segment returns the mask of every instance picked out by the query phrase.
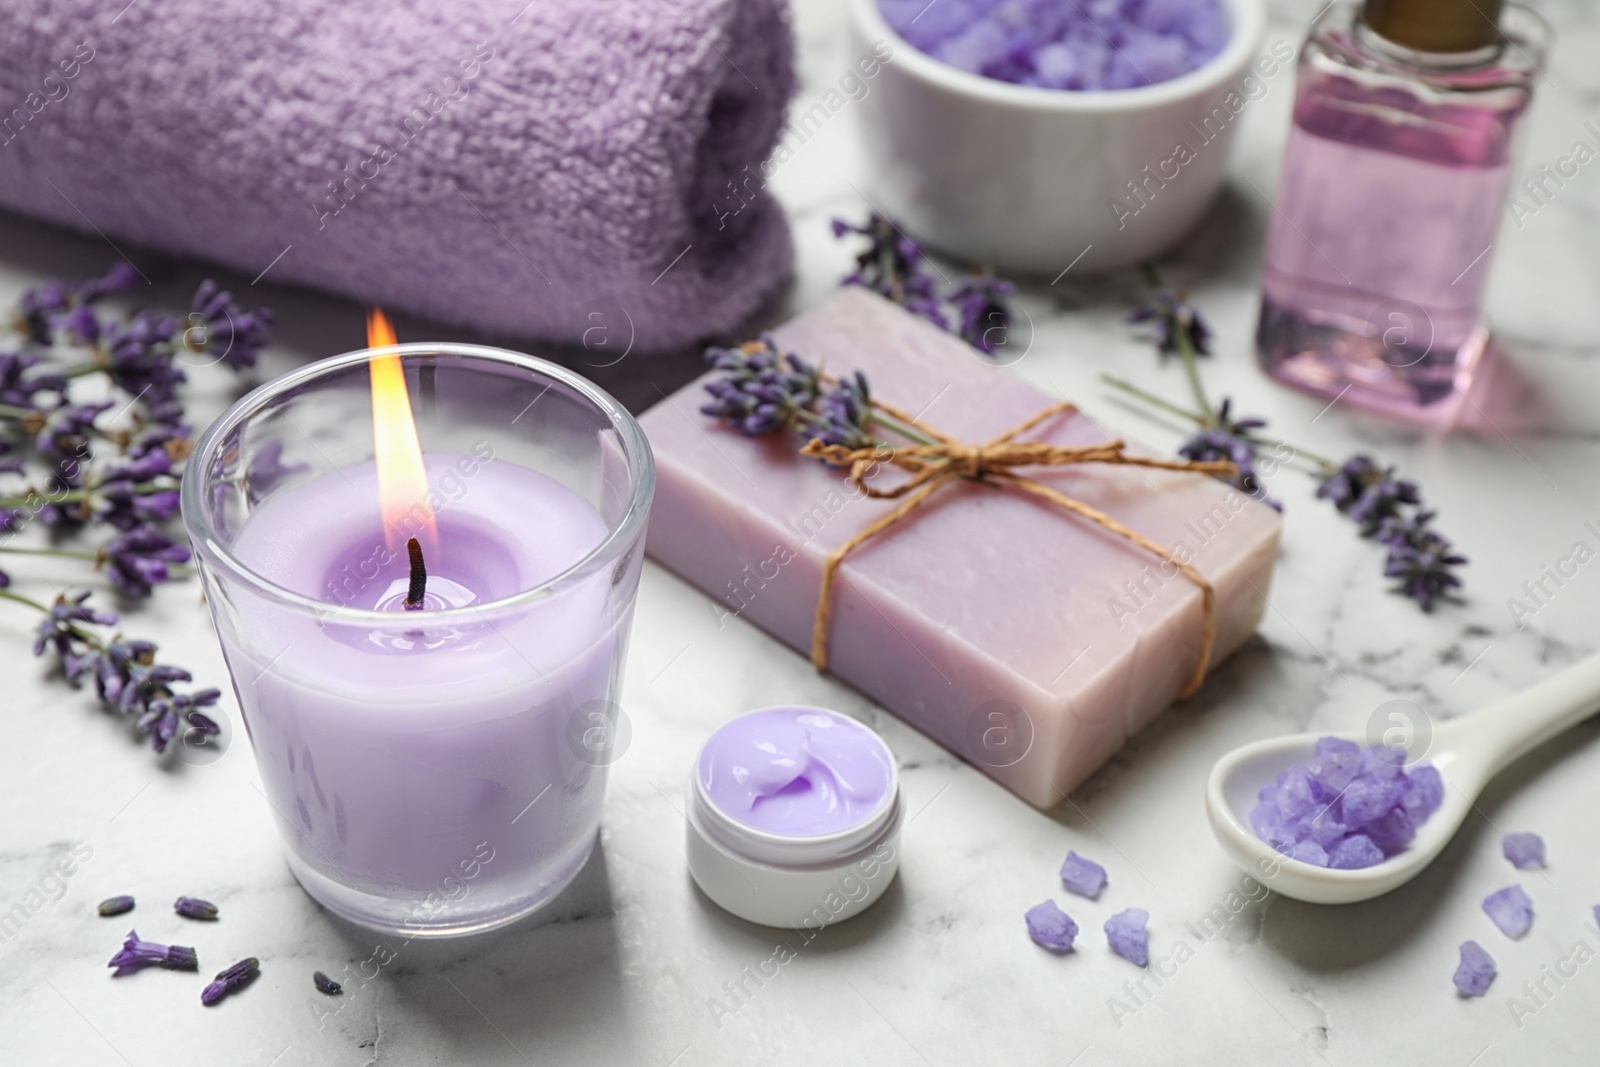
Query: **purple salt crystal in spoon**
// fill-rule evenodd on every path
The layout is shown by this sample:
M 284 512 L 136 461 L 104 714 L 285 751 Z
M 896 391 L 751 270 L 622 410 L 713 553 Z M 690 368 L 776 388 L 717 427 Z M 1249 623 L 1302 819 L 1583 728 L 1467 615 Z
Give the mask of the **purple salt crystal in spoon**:
M 1496 975 L 1496 966 L 1491 956 L 1475 941 L 1469 940 L 1460 945 L 1460 961 L 1452 981 L 1463 996 L 1482 997 Z
M 1503 842 L 1503 854 L 1517 869 L 1527 869 L 1544 868 L 1546 864 L 1546 852 L 1544 840 L 1537 834 L 1530 832 L 1514 832 L 1505 835 Z
M 1025 914 L 1025 920 L 1029 934 L 1033 941 L 1043 947 L 1057 953 L 1065 953 L 1072 950 L 1078 930 L 1077 924 L 1052 901 L 1047 901 L 1028 910 Z
M 1338 843 L 1329 855 L 1329 867 L 1335 869 L 1358 869 L 1376 865 L 1384 859 L 1383 853 L 1371 839 L 1363 834 L 1353 834 Z
M 1506 935 L 1514 939 L 1523 937 L 1531 927 L 1533 916 L 1532 902 L 1524 890 L 1517 884 L 1488 895 L 1482 903 L 1483 910 Z
M 1110 946 L 1117 954 L 1141 967 L 1148 966 L 1148 936 L 1147 925 L 1149 914 L 1147 910 L 1140 908 L 1131 908 L 1114 915 L 1105 922 L 1104 929 Z
M 1101 865 L 1078 855 L 1075 851 L 1069 851 L 1060 872 L 1061 879 L 1068 890 L 1078 895 L 1091 899 L 1097 899 L 1107 882 L 1107 872 Z

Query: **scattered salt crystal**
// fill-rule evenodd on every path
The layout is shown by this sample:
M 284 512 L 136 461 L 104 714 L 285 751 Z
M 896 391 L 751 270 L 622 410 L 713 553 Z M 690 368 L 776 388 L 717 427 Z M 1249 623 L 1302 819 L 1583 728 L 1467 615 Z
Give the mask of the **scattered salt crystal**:
M 1403 850 L 1414 839 L 1418 827 L 1442 803 L 1443 781 L 1436 769 L 1423 763 L 1406 770 L 1404 749 L 1379 745 L 1365 749 L 1350 741 L 1326 736 L 1318 740 L 1310 763 L 1292 765 L 1263 787 L 1248 820 L 1258 837 L 1280 852 L 1304 863 L 1339 869 L 1367 868 Z
M 1092 899 L 1096 899 L 1107 882 L 1107 872 L 1102 866 L 1077 854 L 1074 850 L 1069 852 L 1059 874 L 1067 889 L 1075 894 Z
M 991 0 L 878 0 L 883 14 L 892 28 L 915 47 L 953 66 L 990 78 L 1053 89 L 1084 90 L 1133 88 L 1174 79 L 1204 64 L 1222 51 L 1232 31 L 1221 0 L 1008 0 L 998 4 Z
M 1035 943 L 1054 952 L 1063 953 L 1070 951 L 1078 931 L 1077 924 L 1052 901 L 1047 901 L 1028 910 L 1024 915 L 1029 935 Z
M 1463 995 L 1476 997 L 1483 996 L 1496 974 L 1494 959 L 1475 941 L 1469 940 L 1460 945 L 1460 961 L 1453 978 L 1454 984 Z
M 1518 869 L 1544 868 L 1546 864 L 1546 853 L 1544 840 L 1537 834 L 1530 832 L 1516 832 L 1505 835 L 1503 842 L 1503 854 Z
M 1532 901 L 1519 885 L 1513 885 L 1489 895 L 1483 902 L 1482 907 L 1484 911 L 1505 934 L 1514 939 L 1521 938 L 1531 927 L 1533 916 Z
M 1110 946 L 1117 954 L 1141 967 L 1148 966 L 1148 936 L 1147 925 L 1149 914 L 1147 910 L 1140 908 L 1130 908 L 1110 917 L 1103 926 Z

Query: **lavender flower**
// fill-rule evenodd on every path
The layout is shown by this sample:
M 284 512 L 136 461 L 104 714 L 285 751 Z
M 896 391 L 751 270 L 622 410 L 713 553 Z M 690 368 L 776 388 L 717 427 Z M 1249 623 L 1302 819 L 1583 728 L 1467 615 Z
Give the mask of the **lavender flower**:
M 940 305 L 934 278 L 927 272 L 925 258 L 920 248 L 888 217 L 873 211 L 866 223 L 858 226 L 835 218 L 831 225 L 836 239 L 853 233 L 868 238 L 868 247 L 856 256 L 857 269 L 844 279 L 843 285 L 861 285 L 929 320 L 942 329 L 949 330 L 949 323 Z
M 871 430 L 873 419 L 869 386 L 864 375 L 857 370 L 853 378 L 842 380 L 822 394 L 818 404 L 818 412 L 823 424 L 812 429 L 813 436 L 827 444 L 839 445 L 852 449 L 871 447 L 877 441 Z
M 163 522 L 175 516 L 179 509 L 179 496 L 171 454 L 165 449 L 153 448 L 136 457 L 132 456 L 98 471 L 94 483 L 90 488 L 83 510 L 94 518 L 125 532 L 146 524 Z
M 106 544 L 100 553 L 109 578 L 123 595 L 136 599 L 149 595 L 154 585 L 168 581 L 172 575 L 168 565 L 186 563 L 190 558 L 190 548 L 175 541 L 153 525 L 140 525 L 123 532 Z
M 97 910 L 100 917 L 111 917 L 121 915 L 134 909 L 135 901 L 131 895 L 122 895 L 105 899 L 99 904 Z
M 315 971 L 312 977 L 315 988 L 323 994 L 331 996 L 342 994 L 343 988 L 341 984 L 320 971 Z
M 212 355 L 216 360 L 236 370 L 254 367 L 259 352 L 265 344 L 273 319 L 271 312 L 266 309 L 242 310 L 234 301 L 231 293 L 220 289 L 214 281 L 208 279 L 203 282 L 193 298 L 189 321 L 191 325 L 182 333 L 182 343 L 192 352 Z
M 1428 527 L 1434 515 L 1432 511 L 1419 511 L 1407 520 L 1391 519 L 1381 526 L 1374 538 L 1390 547 L 1384 569 L 1385 577 L 1400 579 L 1396 591 L 1415 601 L 1424 611 L 1431 611 L 1437 601 L 1463 584 L 1452 569 L 1469 563 L 1467 558 L 1455 552 L 1450 540 Z
M 131 930 L 124 941 L 122 950 L 112 957 L 107 966 L 115 968 L 113 977 L 121 977 L 151 966 L 182 970 L 198 970 L 197 954 L 193 948 L 179 945 L 166 945 L 140 940 L 135 930 Z
M 1257 446 L 1250 436 L 1253 431 L 1265 428 L 1265 420 L 1254 417 L 1235 419 L 1230 416 L 1231 400 L 1224 399 L 1218 409 L 1212 426 L 1201 430 L 1178 448 L 1179 454 L 1194 462 L 1231 461 L 1237 468 L 1237 474 L 1228 482 L 1250 497 L 1282 512 L 1282 503 L 1267 494 L 1255 466 Z
M 49 648 L 56 652 L 68 682 L 74 684 L 95 669 L 99 653 L 93 635 L 83 629 L 83 625 L 114 625 L 118 620 L 116 615 L 100 612 L 85 604 L 90 593 L 84 592 L 69 600 L 65 595 L 57 598 L 35 630 L 33 654 L 39 657 Z
M 171 397 L 178 386 L 185 381 L 185 374 L 175 365 L 171 340 L 177 326 L 174 319 L 141 311 L 123 324 L 109 327 L 99 350 L 107 372 L 117 387 L 136 398 L 158 401 Z
M 59 476 L 69 485 L 79 485 L 82 468 L 91 455 L 90 437 L 96 430 L 96 421 L 100 415 L 113 406 L 113 400 L 95 403 L 59 406 L 48 413 L 36 435 L 34 444 L 41 457 L 52 465 L 52 474 Z
M 1421 494 L 1415 483 L 1396 477 L 1393 467 L 1384 468 L 1369 456 L 1357 454 L 1323 478 L 1316 495 L 1332 502 L 1337 509 L 1359 525 L 1363 536 L 1388 546 L 1384 576 L 1399 579 L 1396 591 L 1415 601 L 1425 611 L 1431 611 L 1435 603 L 1463 583 L 1452 569 L 1467 564 L 1467 558 L 1455 552 L 1449 540 L 1430 527 L 1436 513 L 1423 507 Z
M 987 355 L 993 355 L 1008 342 L 1012 315 L 1006 300 L 1016 292 L 1014 284 L 987 272 L 974 272 L 963 278 L 948 294 L 948 299 L 956 308 L 958 320 L 957 333 L 971 345 Z
M 1186 342 L 1194 354 L 1203 356 L 1211 354 L 1210 344 L 1213 333 L 1196 308 L 1187 302 L 1183 294 L 1164 285 L 1156 284 L 1147 302 L 1136 307 L 1128 316 L 1129 323 L 1152 323 L 1158 350 L 1163 354 L 1178 354 Z M 1151 277 L 1154 282 L 1158 277 L 1150 270 Z
M 52 319 L 70 306 L 71 293 L 68 287 L 54 279 L 48 279 L 38 285 L 26 290 L 21 296 L 13 322 L 13 328 L 31 343 L 45 346 L 53 342 Z
M 199 898 L 184 897 L 178 897 L 174 904 L 174 910 L 178 915 L 192 919 L 206 921 L 215 921 L 218 917 L 218 908 L 214 904 Z
M 260 975 L 259 959 L 252 957 L 237 962 L 217 974 L 214 981 L 207 985 L 200 996 L 202 1004 L 208 1006 L 214 1005 L 225 997 L 247 985 Z
M 66 392 L 67 382 L 64 376 L 55 372 L 28 373 L 40 363 L 39 357 L 30 353 L 0 353 L 0 403 L 13 407 L 32 410 L 55 406 Z M 41 404 L 40 393 L 50 394 L 52 403 L 48 405 Z
M 137 675 L 153 664 L 157 646 L 148 640 L 123 640 L 119 638 L 108 643 L 95 662 L 95 678 L 96 692 L 100 702 L 120 708 L 122 692 Z
M 1317 490 L 1317 496 L 1331 501 L 1339 511 L 1361 525 L 1363 536 L 1373 537 L 1385 521 L 1401 517 L 1404 506 L 1421 504 L 1420 495 L 1415 483 L 1395 477 L 1394 467 L 1384 468 L 1369 456 L 1358 453 L 1322 481 Z
M 196 709 L 215 705 L 220 697 L 220 689 L 208 688 L 189 694 L 170 694 L 149 698 L 143 714 L 136 722 L 137 729 L 151 737 L 153 747 L 157 753 L 164 753 L 168 745 L 177 734 L 181 723 L 187 721 L 209 735 L 219 732 L 215 722 Z M 189 672 L 180 672 L 184 681 L 190 680 Z
M 701 407 L 702 413 L 727 421 L 746 436 L 761 436 L 792 425 L 817 398 L 820 390 L 820 372 L 793 354 L 781 352 L 770 335 L 763 335 L 760 339 L 732 348 L 710 348 L 706 355 L 709 363 L 724 374 L 704 386 L 714 401 Z

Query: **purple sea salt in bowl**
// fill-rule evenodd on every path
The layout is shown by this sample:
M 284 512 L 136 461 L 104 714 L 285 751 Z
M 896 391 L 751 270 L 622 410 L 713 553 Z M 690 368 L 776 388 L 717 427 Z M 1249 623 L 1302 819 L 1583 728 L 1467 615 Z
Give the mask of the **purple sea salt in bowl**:
M 1047 279 L 1126 266 L 1155 257 L 1179 239 L 1197 222 L 1223 181 L 1230 143 L 1243 113 L 1271 91 L 1290 92 L 1295 48 L 1283 41 L 1262 52 L 1266 0 L 1158 0 L 1182 15 L 1190 4 L 1220 8 L 1227 37 L 1190 43 L 1158 63 L 1160 36 L 1141 36 L 1129 64 L 1127 41 L 1093 62 L 1093 78 L 1083 77 L 1087 53 L 1071 57 L 1038 41 L 1012 66 L 981 43 L 941 48 L 923 27 L 930 19 L 961 19 L 989 0 L 940 0 L 919 17 L 901 11 L 901 0 L 850 0 L 853 32 L 851 59 L 877 59 L 849 97 L 795 112 L 790 127 L 804 137 L 846 107 L 859 113 L 875 204 L 904 223 L 910 235 L 957 257 Z M 1157 0 L 1073 0 L 1083 11 L 1154 5 Z M 1049 0 L 1008 0 L 1013 12 L 1056 10 Z M 1040 83 L 1016 84 L 961 68 L 957 63 Z M 952 61 L 937 59 L 895 30 L 895 25 Z

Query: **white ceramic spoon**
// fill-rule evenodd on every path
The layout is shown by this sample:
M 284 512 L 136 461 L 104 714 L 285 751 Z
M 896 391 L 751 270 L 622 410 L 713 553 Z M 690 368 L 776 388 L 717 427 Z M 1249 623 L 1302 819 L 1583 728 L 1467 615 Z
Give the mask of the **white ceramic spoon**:
M 1207 814 L 1219 843 L 1234 861 L 1273 890 L 1312 903 L 1339 904 L 1366 900 L 1393 890 L 1416 876 L 1440 853 L 1466 818 L 1477 795 L 1494 775 L 1517 758 L 1600 710 L 1600 656 L 1599 652 L 1540 683 L 1476 713 L 1441 724 L 1435 729 L 1425 760 L 1436 767 L 1444 780 L 1443 803 L 1418 829 L 1416 838 L 1406 849 L 1372 867 L 1350 870 L 1326 869 L 1285 857 L 1255 835 L 1247 819 L 1261 787 L 1293 763 L 1307 763 L 1313 758 L 1315 740 L 1328 734 L 1299 734 L 1259 741 L 1234 750 L 1215 763 L 1206 791 Z M 1363 737 L 1335 735 L 1365 744 Z

